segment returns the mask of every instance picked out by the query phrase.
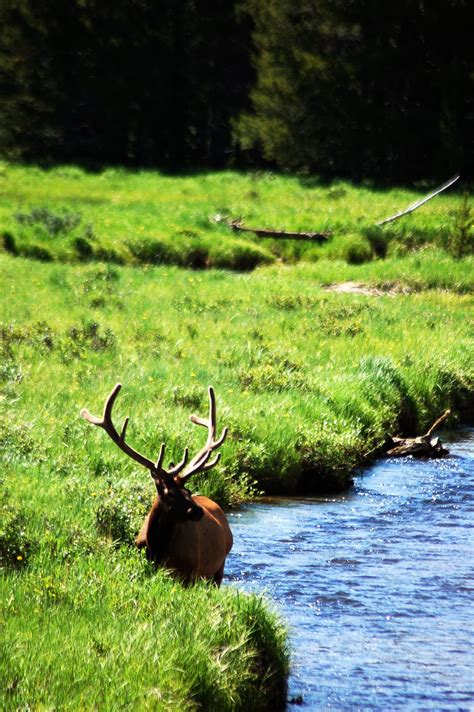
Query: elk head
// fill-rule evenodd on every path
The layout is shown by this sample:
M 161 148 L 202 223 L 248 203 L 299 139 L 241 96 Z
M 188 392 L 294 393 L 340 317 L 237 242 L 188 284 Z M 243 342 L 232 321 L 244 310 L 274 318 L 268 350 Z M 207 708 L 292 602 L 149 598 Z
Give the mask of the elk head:
M 148 469 L 156 485 L 157 497 L 155 504 L 163 514 L 168 515 L 174 522 L 192 521 L 197 522 L 201 520 L 204 514 L 202 507 L 193 499 L 190 492 L 185 486 L 190 477 L 196 473 L 208 471 L 220 461 L 220 452 L 211 458 L 212 453 L 225 441 L 228 429 L 224 428 L 220 437 L 216 440 L 216 407 L 214 390 L 210 385 L 208 389 L 209 397 L 209 418 L 201 418 L 194 415 L 189 416 L 192 423 L 205 427 L 208 431 L 207 442 L 189 463 L 189 450 L 185 448 L 181 461 L 176 465 L 171 465 L 167 470 L 163 465 L 166 444 L 162 443 L 156 462 L 149 459 L 130 446 L 126 441 L 126 434 L 129 418 L 125 418 L 119 434 L 112 421 L 112 410 L 122 385 L 117 383 L 106 400 L 102 419 L 92 415 L 85 409 L 81 410 L 81 415 L 91 423 L 105 430 L 114 443 L 132 459 Z

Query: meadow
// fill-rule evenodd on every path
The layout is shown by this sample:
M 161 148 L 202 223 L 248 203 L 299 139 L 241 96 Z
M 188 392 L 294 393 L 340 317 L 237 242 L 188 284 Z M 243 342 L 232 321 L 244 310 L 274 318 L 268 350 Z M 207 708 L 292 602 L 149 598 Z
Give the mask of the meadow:
M 422 184 L 416 189 L 378 189 L 371 186 L 355 186 L 343 181 L 324 182 L 316 178 L 283 176 L 269 172 L 242 173 L 227 171 L 175 177 L 152 172 L 129 172 L 119 169 L 108 169 L 96 174 L 87 174 L 77 167 L 64 166 L 46 170 L 31 167 L 25 168 L 4 163 L 0 165 L 0 222 L 3 247 L 11 253 L 46 261 L 85 261 L 96 260 L 119 264 L 172 264 L 193 268 L 211 267 L 247 270 L 282 259 L 287 262 L 316 261 L 322 258 L 336 259 L 356 264 L 387 256 L 402 256 L 425 245 L 433 245 L 461 257 L 466 247 L 472 251 L 472 218 L 459 193 L 447 191 L 406 218 L 378 228 L 376 223 L 410 204 L 432 188 L 433 184 Z M 331 237 L 323 246 L 305 241 L 263 239 L 231 232 L 226 223 L 232 219 L 242 219 L 247 226 L 295 231 L 331 232 Z
M 472 320 L 473 257 L 453 256 L 463 199 L 458 196 L 440 196 L 402 223 L 374 237 L 370 225 L 418 197 L 410 191 L 379 191 L 271 175 L 214 174 L 179 178 L 111 171 L 91 176 L 70 167 L 50 171 L 4 165 L 0 179 L 0 217 L 4 251 L 0 255 L 0 454 L 2 459 L 0 537 L 2 650 L 7 652 L 0 666 L 2 708 L 127 709 L 275 709 L 284 704 L 288 654 L 284 629 L 263 599 L 243 595 L 225 585 L 218 591 L 201 584 L 186 591 L 163 572 L 153 573 L 131 543 L 154 494 L 150 478 L 119 452 L 103 434 L 78 416 L 82 406 L 97 414 L 115 382 L 124 384 L 116 405 L 117 419 L 130 415 L 128 441 L 152 458 L 165 441 L 168 459 L 176 462 L 186 445 L 196 452 L 204 435 L 188 421 L 189 413 L 205 414 L 208 384 L 216 390 L 218 425 L 231 428 L 220 466 L 190 484 L 230 509 L 262 492 L 284 494 L 336 491 L 348 487 L 358 469 L 382 452 L 387 433 L 419 434 L 448 406 L 453 412 L 449 425 L 472 419 L 474 372 Z M 210 219 L 216 214 L 244 217 L 247 223 L 310 230 L 333 228 L 338 233 L 324 246 L 236 237 L 223 223 Z M 341 281 L 359 282 L 377 291 L 340 293 L 326 288 Z M 362 262 L 344 249 L 349 243 L 371 248 Z M 130 247 L 153 244 L 151 252 Z

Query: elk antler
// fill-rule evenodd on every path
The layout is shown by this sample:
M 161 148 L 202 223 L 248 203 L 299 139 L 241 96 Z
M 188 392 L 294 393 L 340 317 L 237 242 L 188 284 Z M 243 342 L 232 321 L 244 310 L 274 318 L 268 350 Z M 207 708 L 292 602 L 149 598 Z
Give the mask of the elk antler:
M 222 445 L 227 436 L 228 428 L 225 426 L 219 439 L 215 440 L 217 426 L 216 423 L 216 405 L 214 389 L 210 385 L 208 389 L 209 399 L 209 416 L 206 420 L 195 415 L 190 416 L 191 422 L 208 428 L 208 437 L 205 445 L 191 461 L 183 474 L 179 478 L 182 483 L 186 482 L 190 477 L 198 472 L 208 471 L 218 463 L 222 453 L 218 453 L 210 462 L 209 459 L 213 451 Z
M 114 443 L 131 458 L 148 469 L 154 479 L 176 477 L 185 468 L 188 461 L 189 449 L 185 448 L 182 460 L 175 466 L 167 470 L 163 467 L 165 444 L 161 444 L 157 461 L 153 462 L 127 444 L 125 439 L 129 418 L 125 418 L 120 434 L 112 423 L 112 410 L 116 399 L 121 389 L 122 385 L 117 383 L 106 400 L 102 418 L 95 417 L 86 409 L 81 409 L 81 415 L 91 423 L 105 430 Z M 206 444 L 192 460 L 184 474 L 179 476 L 182 484 L 192 475 L 200 471 L 207 471 L 217 464 L 220 458 L 220 453 L 209 463 L 211 453 L 224 442 L 228 429 L 224 428 L 221 437 L 216 441 L 214 440 L 216 432 L 216 408 L 213 388 L 209 387 L 209 396 L 210 406 L 208 419 L 202 419 L 194 415 L 190 416 L 191 422 L 207 427 L 209 432 Z
M 112 421 L 112 410 L 116 399 L 121 389 L 121 384 L 116 384 L 112 391 L 106 400 L 102 419 L 90 414 L 87 409 L 82 409 L 81 414 L 84 418 L 93 424 L 104 429 L 115 444 L 132 459 L 149 469 L 153 477 L 175 476 L 183 469 L 187 462 L 188 456 L 188 449 L 186 448 L 181 462 L 177 465 L 169 470 L 162 467 L 164 457 L 165 447 L 164 443 L 161 444 L 159 455 L 156 463 L 149 459 L 134 449 L 126 443 L 125 438 L 129 417 L 125 418 L 120 434 L 116 429 Z

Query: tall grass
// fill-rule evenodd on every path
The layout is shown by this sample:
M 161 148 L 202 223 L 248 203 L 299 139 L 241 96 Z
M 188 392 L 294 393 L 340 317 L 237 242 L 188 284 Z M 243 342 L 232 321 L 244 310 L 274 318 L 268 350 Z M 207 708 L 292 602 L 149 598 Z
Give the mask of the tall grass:
M 153 573 L 131 544 L 154 494 L 150 478 L 122 455 L 102 433 L 78 417 L 81 406 L 98 413 L 113 385 L 120 380 L 124 387 L 116 405 L 117 417 L 131 415 L 128 439 L 151 458 L 165 440 L 169 459 L 176 462 L 186 444 L 195 450 L 202 445 L 202 433 L 188 421 L 189 412 L 205 412 L 207 384 L 216 387 L 219 424 L 231 426 L 221 465 L 191 484 L 226 506 L 234 506 L 262 491 L 286 493 L 341 489 L 348 485 L 355 469 L 380 451 L 387 433 L 419 433 L 448 405 L 454 410 L 451 423 L 472 417 L 474 372 L 472 325 L 466 317 L 472 307 L 472 257 L 454 259 L 433 245 L 417 252 L 356 265 L 368 244 L 375 255 L 380 236 L 358 228 L 413 198 L 408 192 L 382 194 L 345 185 L 324 186 L 271 175 L 214 174 L 180 179 L 112 171 L 90 177 L 73 168 L 44 171 L 6 166 L 0 176 L 3 247 L 8 254 L 0 254 L 0 503 L 1 625 L 0 696 L 2 709 L 278 709 L 284 705 L 288 653 L 283 628 L 261 599 L 201 585 L 185 590 L 163 572 Z M 306 229 L 337 228 L 342 236 L 321 249 L 237 239 L 207 218 L 216 212 L 245 216 L 248 222 Z M 425 216 L 423 240 L 438 244 L 439 226 L 458 199 L 444 196 Z M 325 291 L 326 285 L 343 280 L 359 281 L 380 288 L 382 296 Z M 194 269 L 215 264 L 246 269 L 268 262 L 251 273 Z M 131 266 L 151 262 L 191 264 L 191 271 L 172 264 Z M 287 264 L 303 257 L 316 263 Z
M 89 542 L 78 526 L 68 532 L 69 547 L 59 545 L 54 533 L 54 525 L 48 524 L 33 562 L 21 572 L 0 577 L 0 616 L 2 623 L 2 660 L 0 664 L 0 698 L 3 710 L 30 709 L 100 710 L 133 709 L 193 710 L 280 709 L 284 708 L 287 665 L 285 634 L 280 624 L 259 597 L 242 595 L 231 589 L 218 591 L 202 584 L 188 590 L 173 582 L 165 572 L 152 572 L 131 552 Z
M 450 404 L 458 416 L 468 416 L 472 408 L 472 333 L 466 314 L 472 303 L 471 296 L 445 291 L 427 291 L 379 297 L 324 292 L 320 284 L 334 279 L 336 267 L 346 277 L 356 277 L 366 267 L 345 267 L 331 263 L 293 267 L 270 267 L 246 276 L 221 271 L 189 272 L 172 267 L 155 267 L 143 271 L 106 265 L 56 266 L 2 257 L 1 382 L 6 457 L 18 448 L 42 456 L 50 473 L 98 472 L 102 495 L 107 493 L 107 480 L 115 470 L 129 476 L 134 468 L 105 438 L 77 416 L 82 405 L 99 412 L 112 386 L 119 380 L 125 385 L 116 407 L 117 416 L 131 414 L 130 438 L 151 457 L 165 439 L 169 457 L 176 462 L 186 444 L 198 449 L 201 435 L 188 421 L 189 412 L 206 409 L 206 387 L 211 382 L 216 389 L 220 422 L 231 425 L 221 469 L 194 484 L 227 504 L 235 504 L 257 489 L 278 492 L 346 486 L 352 468 L 364 461 L 364 454 L 382 444 L 387 432 L 413 433 Z M 443 256 L 441 266 L 431 261 L 422 269 L 413 262 L 396 263 L 383 273 L 422 290 L 423 286 L 446 286 L 451 265 L 458 291 L 468 290 L 471 278 L 464 263 Z M 145 474 L 136 474 L 137 482 L 147 486 Z M 374 264 L 370 279 L 381 281 Z
M 402 254 L 427 244 L 450 250 L 466 229 L 464 254 L 472 250 L 472 225 L 458 221 L 463 199 L 454 193 L 438 196 L 415 213 L 382 228 L 375 227 L 375 222 L 419 198 L 423 191 L 395 189 L 384 191 L 337 182 L 327 185 L 315 179 L 300 179 L 268 173 L 243 174 L 232 172 L 193 175 L 185 177 L 168 177 L 155 172 L 131 172 L 115 169 L 88 175 L 78 168 L 60 167 L 48 171 L 2 164 L 0 175 L 0 244 L 8 252 L 44 261 L 85 262 L 93 260 L 121 264 L 172 264 L 194 268 L 211 267 L 249 270 L 277 259 L 315 261 L 323 257 L 359 264 L 390 254 Z M 297 231 L 332 231 L 333 236 L 325 245 L 237 236 L 225 226 L 225 217 L 243 219 L 247 225 Z

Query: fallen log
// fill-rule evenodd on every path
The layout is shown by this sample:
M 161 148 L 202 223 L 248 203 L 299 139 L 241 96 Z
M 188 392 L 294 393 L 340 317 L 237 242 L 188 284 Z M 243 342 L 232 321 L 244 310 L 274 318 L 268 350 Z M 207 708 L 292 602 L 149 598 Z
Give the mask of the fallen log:
M 327 239 L 331 236 L 331 232 L 296 232 L 263 228 L 256 228 L 244 226 L 241 220 L 232 220 L 227 223 L 232 230 L 242 232 L 251 232 L 259 237 L 268 238 L 316 241 L 321 242 Z
M 445 422 L 452 411 L 448 410 L 435 421 L 426 434 L 413 438 L 401 438 L 389 436 L 388 449 L 385 454 L 390 457 L 403 457 L 408 456 L 428 458 L 436 458 L 441 457 L 449 453 L 449 450 L 444 447 L 438 437 L 432 438 L 433 433 Z
M 417 201 L 404 210 L 397 213 L 383 220 L 376 222 L 376 226 L 381 226 L 395 221 L 404 216 L 413 212 L 440 193 L 447 189 L 457 181 L 461 176 L 457 175 L 451 178 L 432 192 L 423 198 Z

